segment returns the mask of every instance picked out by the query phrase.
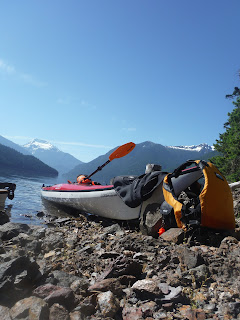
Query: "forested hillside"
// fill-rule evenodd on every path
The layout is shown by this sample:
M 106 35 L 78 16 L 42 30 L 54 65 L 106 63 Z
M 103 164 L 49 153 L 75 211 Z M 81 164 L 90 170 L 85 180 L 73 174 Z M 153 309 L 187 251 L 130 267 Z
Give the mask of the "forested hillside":
M 11 174 L 17 175 L 38 176 L 47 176 L 54 177 L 58 175 L 58 171 L 48 166 L 33 156 L 29 155 L 25 155 L 13 149 L 0 144 L 0 175 Z
M 212 158 L 211 160 L 219 169 L 225 175 L 229 182 L 240 181 L 240 89 L 237 87 L 235 87 L 233 93 L 226 96 L 226 98 L 235 100 L 233 102 L 234 107 L 232 112 L 228 113 L 228 121 L 224 124 L 225 132 L 220 134 L 218 139 L 214 145 L 215 149 L 222 155 Z

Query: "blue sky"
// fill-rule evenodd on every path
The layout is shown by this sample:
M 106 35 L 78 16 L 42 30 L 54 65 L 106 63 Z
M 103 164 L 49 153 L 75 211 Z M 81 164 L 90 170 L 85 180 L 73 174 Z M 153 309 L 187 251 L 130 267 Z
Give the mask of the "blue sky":
M 238 72 L 240 68 L 239 18 L 240 0 L 213 0 L 209 1 L 175 0 L 170 1 L 156 0 L 66 0 L 37 1 L 23 0 L 20 1 L 0 1 L 0 83 L 1 135 L 19 144 L 23 144 L 34 138 L 44 139 L 51 142 L 63 151 L 68 152 L 83 161 L 89 161 L 117 146 L 130 141 L 138 143 L 148 140 L 165 145 L 189 145 L 203 143 L 213 144 L 224 130 L 223 125 L 233 107 L 232 102 L 224 98 L 226 94 L 232 93 L 234 86 L 239 86 Z

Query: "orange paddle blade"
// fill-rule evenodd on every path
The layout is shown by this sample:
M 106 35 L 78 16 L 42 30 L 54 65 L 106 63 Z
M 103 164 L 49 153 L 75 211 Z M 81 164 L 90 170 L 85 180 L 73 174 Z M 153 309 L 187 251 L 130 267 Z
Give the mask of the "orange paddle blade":
M 130 143 L 127 143 L 119 147 L 109 156 L 109 160 L 112 161 L 114 159 L 123 157 L 129 153 L 134 149 L 135 145 L 136 144 L 132 142 L 128 142 Z

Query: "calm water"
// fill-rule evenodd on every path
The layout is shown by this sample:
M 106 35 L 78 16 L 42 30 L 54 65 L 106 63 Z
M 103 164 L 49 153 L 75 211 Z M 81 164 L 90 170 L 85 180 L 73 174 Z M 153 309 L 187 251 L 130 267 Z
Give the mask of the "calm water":
M 49 210 L 42 201 L 40 192 L 43 184 L 50 185 L 61 182 L 66 182 L 61 177 L 55 178 L 48 178 L 44 177 L 34 178 L 14 176 L 0 176 L 0 182 L 7 182 L 16 184 L 16 189 L 14 193 L 14 199 L 12 200 L 6 199 L 5 210 L 9 215 L 12 222 L 31 224 L 43 224 L 43 219 L 37 217 L 37 213 L 42 212 L 46 213 L 46 210 Z

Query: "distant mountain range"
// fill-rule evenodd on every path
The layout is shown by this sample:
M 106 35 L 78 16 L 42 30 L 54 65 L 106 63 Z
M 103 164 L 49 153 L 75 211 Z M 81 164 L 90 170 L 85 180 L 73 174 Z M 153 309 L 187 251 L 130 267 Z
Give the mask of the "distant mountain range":
M 51 167 L 55 168 L 59 173 L 60 174 L 66 173 L 78 165 L 82 164 L 83 162 L 77 159 L 73 156 L 68 153 L 63 152 L 61 151 L 50 143 L 44 140 L 36 139 L 34 139 L 28 143 L 23 146 L 24 150 L 42 161 Z
M 137 144 L 133 151 L 126 156 L 112 161 L 99 172 L 94 175 L 93 179 L 103 184 L 107 182 L 107 185 L 114 176 L 123 175 L 140 175 L 145 172 L 145 168 L 147 163 L 157 164 L 161 165 L 163 171 L 171 172 L 182 163 L 189 159 L 202 159 L 207 160 L 217 154 L 213 147 L 206 144 L 187 146 L 165 146 L 148 141 Z M 12 156 L 18 158 L 20 164 L 23 160 L 22 155 L 26 156 L 31 154 L 32 160 L 37 160 L 49 167 L 56 169 L 67 180 L 76 181 L 77 175 L 82 174 L 88 175 L 95 171 L 97 168 L 108 160 L 109 156 L 117 147 L 87 163 L 82 162 L 71 155 L 60 150 L 48 142 L 44 140 L 35 139 L 26 144 L 22 147 L 0 136 L 0 143 L 8 147 L 20 151 Z M 2 171 L 6 163 L 0 162 L 0 167 L 2 164 Z M 10 157 L 7 161 L 11 163 Z M 28 170 L 34 172 L 33 168 Z M 36 163 L 36 168 L 40 167 Z M 2 154 L 2 160 L 3 161 L 4 156 Z
M 208 160 L 216 154 L 212 146 L 205 144 L 190 146 L 182 146 L 170 147 L 148 141 L 136 145 L 132 152 L 126 156 L 112 161 L 98 173 L 93 176 L 93 180 L 103 183 L 109 183 L 114 176 L 123 175 L 140 175 L 145 172 L 145 168 L 147 163 L 157 164 L 161 165 L 163 171 L 171 172 L 182 163 L 189 159 L 201 159 Z M 101 165 L 107 161 L 109 156 L 116 148 L 88 163 L 84 163 L 77 166 L 66 174 L 63 176 L 67 179 L 71 180 L 72 182 L 76 180 L 77 175 L 81 174 L 85 174 L 89 175 Z

